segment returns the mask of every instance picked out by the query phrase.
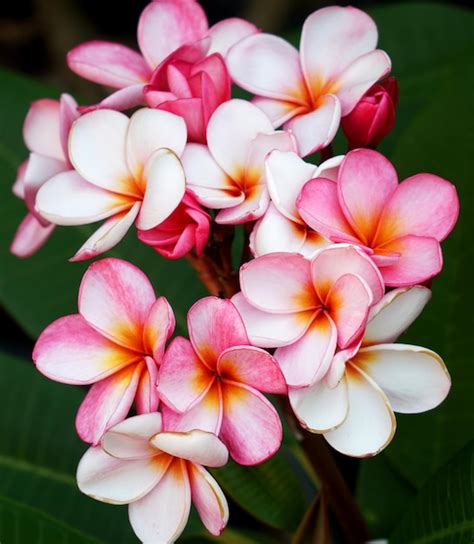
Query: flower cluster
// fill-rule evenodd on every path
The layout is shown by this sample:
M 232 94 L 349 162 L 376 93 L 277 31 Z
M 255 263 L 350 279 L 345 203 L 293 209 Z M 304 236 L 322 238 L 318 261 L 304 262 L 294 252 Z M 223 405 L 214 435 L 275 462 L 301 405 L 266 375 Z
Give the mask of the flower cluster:
M 239 465 L 257 465 L 275 454 L 282 443 L 282 425 L 273 401 L 287 397 L 301 428 L 323 435 L 332 448 L 354 457 L 373 456 L 388 445 L 396 430 L 394 412 L 417 413 L 437 407 L 449 393 L 450 377 L 441 357 L 428 349 L 396 342 L 431 299 L 430 282 L 442 269 L 441 243 L 456 224 L 460 204 L 453 184 L 431 173 L 416 174 L 400 182 L 390 161 L 374 149 L 393 126 L 398 92 L 394 78 L 382 80 L 392 69 L 388 55 L 377 48 L 377 28 L 370 16 L 352 7 L 326 7 L 311 14 L 303 25 L 299 51 L 280 37 L 262 33 L 249 22 L 233 18 L 209 27 L 204 12 L 195 0 L 154 0 L 143 11 L 138 26 L 139 53 L 119 44 L 96 41 L 80 45 L 68 53 L 68 64 L 79 76 L 117 89 L 98 104 L 79 107 L 69 95 L 33 102 L 24 124 L 24 138 L 31 155 L 20 167 L 14 190 L 29 209 L 15 236 L 11 252 L 24 258 L 40 248 L 57 225 L 80 225 L 104 221 L 70 260 L 86 260 L 110 250 L 136 225 L 139 240 L 170 260 L 188 256 L 213 294 L 198 301 L 188 310 L 188 338 L 176 336 L 173 310 L 165 297 L 157 297 L 147 276 L 128 261 L 107 257 L 89 265 L 79 288 L 78 313 L 59 318 L 44 330 L 34 347 L 33 360 L 41 374 L 66 384 L 91 385 L 77 413 L 76 432 L 89 446 L 76 471 L 79 489 L 96 499 L 129 506 L 130 523 L 141 542 L 175 542 L 185 527 L 192 501 L 208 531 L 218 536 L 227 524 L 228 506 L 219 485 L 203 466 L 222 467 L 230 455 Z M 229 271 L 229 233 L 239 227 L 247 233 L 240 270 Z M 332 156 L 330 145 L 341 123 L 350 148 L 346 155 Z M 231 99 L 231 82 L 255 95 L 251 101 Z M 318 167 L 308 155 L 323 148 L 325 159 Z

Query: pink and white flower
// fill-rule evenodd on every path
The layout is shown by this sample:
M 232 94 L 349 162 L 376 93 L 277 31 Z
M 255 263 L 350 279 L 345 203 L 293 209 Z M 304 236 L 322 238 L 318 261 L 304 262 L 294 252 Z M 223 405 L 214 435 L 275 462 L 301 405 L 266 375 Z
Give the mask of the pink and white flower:
M 305 389 L 290 389 L 289 396 L 291 404 L 301 424 L 312 432 L 321 433 L 333 447 L 344 454 L 359 457 L 375 455 L 388 445 L 394 435 L 396 424 L 393 412 L 408 413 L 420 413 L 438 406 L 448 394 L 451 383 L 447 369 L 439 355 L 428 349 L 411 345 L 393 343 L 402 332 L 414 321 L 430 298 L 430 290 L 420 285 L 408 288 L 398 288 L 388 293 L 372 311 L 362 342 L 336 355 L 327 374 L 321 381 Z
M 459 203 L 455 187 L 450 182 L 432 174 L 422 173 L 408 178 L 399 184 L 396 172 L 391 162 L 375 150 L 359 149 L 348 153 L 339 168 L 336 181 L 320 178 L 309 181 L 304 187 L 298 199 L 297 207 L 302 218 L 309 226 L 334 242 L 343 242 L 359 245 L 369 254 L 380 269 L 386 285 L 395 287 L 412 285 L 426 281 L 439 273 L 442 268 L 442 257 L 440 243 L 451 231 L 456 223 L 459 211 Z
M 76 419 L 76 428 L 79 435 L 86 442 L 97 444 L 105 431 L 125 418 L 134 402 L 138 413 L 147 413 L 157 410 L 159 400 L 155 385 L 159 365 L 163 356 L 166 342 L 173 332 L 175 325 L 172 309 L 164 297 L 156 298 L 152 285 L 144 273 L 128 262 L 109 257 L 91 264 L 83 277 L 79 292 L 78 305 L 79 313 L 62 317 L 50 324 L 41 334 L 34 348 L 33 359 L 39 371 L 51 379 L 63 383 L 79 385 L 93 384 L 80 406 Z
M 24 121 L 23 130 L 23 139 L 30 152 L 29 158 L 20 165 L 13 188 L 13 193 L 24 201 L 29 211 L 18 228 L 10 248 L 11 252 L 15 255 L 22 258 L 30 256 L 43 246 L 54 230 L 54 225 L 41 216 L 35 208 L 36 196 L 41 186 L 58 173 L 73 174 L 73 168 L 69 160 L 67 145 L 68 136 L 72 122 L 80 116 L 77 110 L 77 104 L 71 96 L 63 94 L 59 101 L 51 99 L 41 99 L 33 102 Z
M 237 44 L 228 52 L 227 63 L 231 76 L 238 85 L 256 95 L 255 102 L 272 120 L 275 127 L 283 125 L 296 136 L 301 156 L 305 156 L 328 145 L 335 136 L 342 116 L 349 114 L 359 100 L 370 87 L 390 71 L 391 63 L 387 53 L 376 48 L 378 35 L 375 23 L 367 14 L 356 8 L 331 6 L 316 11 L 307 18 L 303 27 L 299 51 L 283 39 L 269 34 L 260 34 L 248 37 Z
M 200 144 L 187 144 L 182 159 L 186 174 L 188 187 L 195 195 L 200 203 L 207 207 L 220 210 L 216 217 L 216 222 L 223 224 L 238 224 L 258 219 L 265 213 L 270 199 L 265 179 L 264 161 L 268 153 L 275 149 L 283 151 L 296 151 L 295 143 L 291 135 L 283 131 L 274 131 L 271 122 L 260 109 L 246 101 L 235 99 L 221 105 L 214 113 L 209 122 L 207 132 L 208 147 Z
M 234 296 L 232 300 L 242 316 L 251 344 L 262 347 L 277 347 L 275 355 L 289 387 L 306 387 L 319 381 L 326 373 L 334 356 L 337 347 L 344 349 L 360 340 L 364 332 L 370 307 L 382 298 L 384 291 L 383 282 L 376 266 L 364 252 L 355 247 L 341 244 L 322 249 L 311 261 L 298 254 L 286 253 L 275 253 L 264 255 L 242 266 L 240 272 L 240 283 L 242 292 Z
M 58 174 L 42 186 L 36 197 L 36 208 L 41 215 L 53 223 L 60 225 L 83 225 L 106 219 L 99 229 L 90 237 L 71 260 L 76 261 L 88 259 L 111 249 L 123 238 L 134 222 L 139 230 L 152 229 L 167 219 L 179 205 L 185 193 L 185 174 L 179 159 L 186 142 L 186 127 L 182 118 L 168 112 L 142 108 L 130 117 L 112 110 L 98 110 L 85 114 L 75 122 L 70 132 L 69 143 L 70 159 L 77 173 Z
M 158 253 L 167 258 L 172 259 L 177 259 L 184 256 L 194 249 L 197 255 L 200 256 L 209 238 L 211 216 L 199 205 L 191 194 L 187 193 L 174 212 L 162 223 L 153 229 L 144 231 L 138 230 L 138 237 L 141 241 L 155 249 Z
M 297 198 L 302 188 L 310 179 L 321 177 L 332 179 L 336 179 L 338 167 L 344 157 L 334 157 L 322 163 L 319 167 L 305 162 L 294 152 L 284 152 L 275 150 L 271 152 L 265 161 L 266 180 L 271 200 L 270 204 L 265 214 L 256 224 L 251 234 L 250 245 L 254 257 L 276 252 L 282 252 L 299 253 L 307 257 L 313 256 L 315 252 L 331 243 L 317 232 L 307 226 L 300 216 L 296 204 Z
M 200 41 L 204 56 L 218 53 L 225 57 L 229 48 L 245 37 L 257 32 L 257 28 L 252 24 L 242 19 L 232 18 L 221 21 L 210 28 L 205 13 L 196 0 L 155 0 L 148 5 L 141 14 L 138 26 L 137 36 L 140 53 L 121 44 L 105 41 L 91 41 L 78 45 L 69 52 L 67 59 L 70 69 L 86 79 L 118 90 L 100 103 L 99 107 L 122 110 L 145 104 L 144 88 L 149 83 L 179 48 Z
M 278 414 L 273 406 L 261 393 L 286 393 L 287 389 L 284 378 L 272 356 L 264 350 L 251 346 L 243 322 L 231 301 L 207 296 L 193 305 L 188 314 L 188 325 L 190 341 L 182 337 L 175 338 L 167 350 L 158 374 L 158 391 L 163 402 L 162 411 L 165 430 L 184 432 L 196 428 L 215 433 L 226 445 L 235 461 L 244 465 L 252 465 L 262 462 L 273 455 L 279 449 L 282 438 L 282 428 Z
M 226 464 L 228 459 L 228 450 L 215 435 L 199 430 L 183 433 L 163 431 L 160 413 L 150 413 L 129 418 L 111 428 L 103 437 L 99 446 L 90 448 L 81 459 L 77 471 L 77 484 L 82 492 L 99 501 L 119 505 L 128 504 L 129 518 L 132 528 L 141 542 L 152 543 L 173 543 L 179 538 L 187 523 L 192 502 L 209 533 L 217 536 L 225 529 L 229 515 L 227 501 L 217 482 L 203 466 L 220 467 Z

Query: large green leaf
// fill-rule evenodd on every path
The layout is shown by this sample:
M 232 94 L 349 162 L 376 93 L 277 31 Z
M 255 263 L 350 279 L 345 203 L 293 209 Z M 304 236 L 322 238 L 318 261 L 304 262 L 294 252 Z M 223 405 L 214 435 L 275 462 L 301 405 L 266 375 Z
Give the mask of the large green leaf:
M 397 526 L 390 538 L 390 544 L 471 544 L 474 540 L 474 441 L 471 441 L 466 447 L 428 481 L 410 507 L 406 514 Z

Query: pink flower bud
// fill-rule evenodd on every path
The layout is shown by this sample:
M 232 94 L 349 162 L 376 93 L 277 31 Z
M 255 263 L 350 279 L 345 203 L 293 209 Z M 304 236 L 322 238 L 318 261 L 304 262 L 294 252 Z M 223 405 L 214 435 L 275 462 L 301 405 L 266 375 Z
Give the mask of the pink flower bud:
M 393 128 L 395 119 L 395 112 L 398 99 L 398 86 L 395 77 L 390 77 L 382 82 L 374 84 L 361 99 L 350 113 L 342 118 L 342 128 L 348 140 L 350 149 L 362 147 L 368 147 L 375 148 L 380 142 Z
M 197 255 L 201 254 L 209 238 L 210 228 L 210 217 L 196 201 L 192 195 L 186 194 L 176 210 L 162 223 L 153 229 L 147 230 L 138 230 L 138 237 L 142 242 L 153 247 L 158 253 L 167 258 L 172 259 L 177 259 L 183 257 L 195 247 Z

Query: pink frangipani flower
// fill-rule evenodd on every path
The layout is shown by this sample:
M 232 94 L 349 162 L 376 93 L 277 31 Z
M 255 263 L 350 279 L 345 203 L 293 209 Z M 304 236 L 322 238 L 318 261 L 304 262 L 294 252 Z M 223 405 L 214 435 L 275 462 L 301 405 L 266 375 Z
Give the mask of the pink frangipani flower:
M 174 339 L 167 350 L 158 374 L 158 391 L 163 403 L 162 409 L 165 431 L 187 431 L 198 428 L 215 433 L 225 443 L 234 459 L 242 465 L 252 465 L 262 462 L 273 455 L 279 449 L 282 438 L 282 428 L 278 414 L 273 406 L 261 393 L 286 393 L 287 389 L 284 378 L 272 356 L 264 350 L 251 346 L 241 318 L 231 301 L 209 296 L 195 303 L 188 313 L 188 325 L 190 341 L 180 336 Z
M 36 196 L 41 186 L 58 173 L 73 174 L 73 169 L 68 156 L 67 141 L 71 125 L 75 119 L 79 117 L 75 100 L 67 94 L 63 94 L 59 101 L 50 99 L 41 99 L 33 102 L 24 121 L 23 130 L 23 139 L 30 152 L 29 158 L 20 165 L 13 188 L 13 193 L 24 201 L 28 209 L 28 213 L 18 228 L 10 248 L 11 252 L 18 257 L 28 257 L 37 251 L 47 240 L 54 229 L 54 225 L 41 216 L 35 208 Z
M 75 175 L 58 174 L 44 184 L 37 195 L 36 207 L 40 214 L 57 225 L 79 225 L 92 223 L 106 219 L 99 229 L 90 237 L 71 260 L 76 261 L 88 259 L 111 249 L 123 238 L 133 223 L 141 230 L 152 229 L 167 219 L 178 206 L 185 193 L 185 174 L 179 159 L 186 142 L 186 127 L 182 118 L 168 112 L 149 109 L 141 109 L 134 113 L 130 119 L 122 113 L 111 110 L 98 110 L 85 114 L 75 122 L 70 132 L 69 143 L 70 158 L 77 172 Z
M 164 297 L 156 298 L 153 288 L 145 274 L 133 265 L 120 259 L 109 258 L 92 263 L 83 277 L 79 292 L 78 305 L 79 313 L 62 317 L 50 324 L 41 334 L 34 348 L 33 359 L 39 371 L 48 377 L 59 382 L 78 385 L 93 384 L 80 406 L 76 419 L 76 428 L 79 435 L 86 442 L 97 444 L 106 430 L 126 417 L 134 401 L 137 413 L 148 413 L 157 409 L 159 400 L 155 385 L 158 367 L 162 359 L 166 342 L 173 332 L 175 325 L 172 309 Z
M 229 515 L 227 501 L 217 482 L 203 466 L 218 467 L 225 465 L 228 459 L 228 450 L 215 435 L 199 430 L 183 433 L 163 432 L 161 415 L 155 412 L 130 418 L 112 427 L 103 437 L 99 446 L 90 448 L 81 459 L 77 471 L 78 488 L 84 493 L 99 501 L 119 505 L 128 504 L 130 524 L 140 541 L 146 543 L 173 543 L 179 538 L 187 523 L 192 502 L 209 532 L 217 536 L 225 529 Z
M 200 256 L 209 238 L 211 216 L 199 205 L 191 194 L 187 193 L 175 211 L 162 223 L 156 227 L 150 230 L 138 230 L 138 238 L 144 243 L 151 246 L 160 254 L 169 259 L 177 259 L 186 255 L 194 248 L 198 256 Z
M 322 177 L 332 179 L 336 177 L 338 167 L 342 160 L 342 156 L 334 157 L 322 163 L 319 167 L 305 162 L 294 152 L 284 152 L 276 150 L 270 153 L 265 161 L 266 179 L 271 201 L 265 215 L 256 223 L 250 238 L 250 246 L 254 256 L 261 256 L 268 253 L 279 252 L 299 253 L 307 257 L 313 256 L 315 252 L 323 247 L 332 244 L 328 240 L 312 229 L 308 227 L 301 217 L 296 206 L 297 197 L 305 183 L 313 178 Z
M 226 19 L 209 28 L 205 13 L 196 0 L 155 0 L 146 7 L 140 16 L 137 35 L 140 53 L 121 44 L 104 41 L 90 41 L 77 46 L 69 52 L 67 59 L 70 69 L 84 78 L 109 87 L 120 89 L 100 103 L 99 107 L 122 110 L 145 104 L 144 88 L 148 83 L 152 83 L 155 76 L 179 48 L 201 40 L 201 46 L 205 56 L 217 53 L 225 57 L 228 49 L 242 39 L 258 31 L 254 25 L 242 19 L 236 18 Z
M 411 345 L 393 343 L 404 330 L 414 321 L 430 298 L 430 290 L 420 285 L 408 288 L 398 288 L 388 293 L 372 310 L 364 337 L 358 344 L 336 355 L 327 374 L 321 381 L 305 389 L 290 389 L 289 396 L 292 407 L 302 425 L 313 432 L 322 433 L 333 447 L 344 454 L 359 457 L 375 455 L 388 445 L 394 435 L 396 423 L 393 411 L 404 413 L 420 413 L 438 406 L 448 394 L 451 383 L 447 369 L 439 355 L 425 348 Z
M 320 178 L 309 181 L 304 187 L 298 199 L 297 207 L 302 218 L 309 226 L 334 242 L 343 242 L 359 245 L 369 254 L 380 269 L 386 285 L 395 287 L 412 285 L 426 281 L 439 273 L 442 268 L 442 257 L 440 243 L 451 231 L 456 223 L 459 211 L 459 203 L 455 187 L 448 181 L 428 173 L 417 174 L 399 183 L 395 169 L 388 159 L 374 150 L 359 149 L 348 153 L 341 164 L 336 181 Z
M 335 136 L 342 116 L 347 115 L 371 86 L 391 70 L 391 62 L 386 53 L 376 49 L 378 35 L 375 23 L 367 14 L 353 7 L 330 6 L 316 11 L 307 18 L 303 27 L 299 51 L 283 39 L 269 34 L 260 34 L 248 37 L 238 43 L 228 52 L 227 63 L 232 78 L 239 86 L 256 95 L 254 101 L 272 120 L 275 127 L 284 124 L 285 128 L 292 131 L 296 138 L 301 156 L 305 156 L 327 146 Z
M 263 347 L 277 347 L 274 357 L 279 363 L 288 385 L 292 387 L 305 387 L 318 381 L 326 374 L 337 347 L 344 349 L 360 339 L 364 331 L 370 307 L 383 297 L 383 282 L 376 266 L 364 252 L 353 246 L 341 244 L 322 249 L 310 261 L 299 254 L 285 253 L 270 253 L 241 266 L 240 281 L 242 292 L 234 296 L 232 300 L 242 317 L 252 344 Z
M 269 203 L 269 195 L 265 180 L 264 159 L 271 150 L 295 151 L 295 143 L 291 135 L 283 131 L 274 131 L 271 122 L 260 109 L 246 101 L 235 99 L 222 104 L 214 113 L 209 122 L 207 132 L 208 147 L 200 144 L 187 144 L 182 159 L 186 174 L 188 187 L 196 196 L 199 202 L 207 207 L 220 210 L 216 217 L 216 222 L 223 224 L 239 224 L 260 218 L 265 212 Z

